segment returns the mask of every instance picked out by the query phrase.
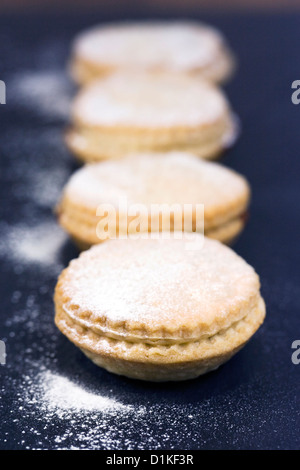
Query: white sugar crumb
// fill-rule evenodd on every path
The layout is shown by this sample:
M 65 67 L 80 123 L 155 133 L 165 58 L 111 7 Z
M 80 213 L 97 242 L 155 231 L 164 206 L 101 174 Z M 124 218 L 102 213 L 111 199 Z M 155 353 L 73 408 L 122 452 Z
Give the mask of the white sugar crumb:
M 94 27 L 82 33 L 78 38 L 76 44 L 76 52 L 80 56 L 95 62 L 100 62 L 122 65 L 126 67 L 137 67 L 147 69 L 154 67 L 161 67 L 163 63 L 169 70 L 178 71 L 187 71 L 210 66 L 213 58 L 216 59 L 223 51 L 223 38 L 219 32 L 210 26 L 188 22 L 173 22 L 131 23 L 124 25 L 117 24 L 104 27 Z
M 120 448 L 124 445 L 129 448 L 134 448 L 134 437 L 135 423 L 146 417 L 146 407 L 142 405 L 124 404 L 108 395 L 116 392 L 104 385 L 104 390 L 92 391 L 81 384 L 47 368 L 38 362 L 34 363 L 29 360 L 28 365 L 29 373 L 22 378 L 22 385 L 17 392 L 17 401 L 15 409 L 22 412 L 23 416 L 22 421 L 25 436 L 21 444 L 26 447 L 26 435 L 36 436 L 36 444 L 34 449 L 44 448 L 59 449 L 95 449 L 99 448 L 112 449 Z M 49 431 L 52 435 L 50 444 L 45 437 Z M 18 418 L 13 421 L 17 424 Z M 42 436 L 43 442 L 39 441 Z
M 194 126 L 209 125 L 218 127 L 220 121 L 222 129 L 229 118 L 229 106 L 225 97 L 220 91 L 207 83 L 188 77 L 161 74 L 154 76 L 141 73 L 123 73 L 103 79 L 100 83 L 96 82 L 87 87 L 77 98 L 73 107 L 74 117 L 84 121 L 88 125 L 132 125 L 138 127 L 146 126 L 151 128 L 176 126 L 181 125 Z M 159 102 L 159 114 L 157 111 Z
M 30 134 L 23 129 L 15 129 L 6 133 L 1 142 L 1 150 L 8 158 L 13 159 L 15 181 L 13 189 L 13 196 L 18 202 L 22 204 L 23 210 L 28 210 L 29 219 L 32 211 L 33 207 L 39 206 L 51 209 L 55 206 L 59 198 L 62 189 L 70 173 L 69 162 L 70 157 L 63 143 L 63 133 L 61 129 L 45 128 L 42 130 L 31 131 Z M 11 178 L 7 169 L 6 177 Z M 22 145 L 17 144 L 22 141 Z
M 129 411 L 132 407 L 123 405 L 115 400 L 111 398 L 90 392 L 67 378 L 46 370 L 46 371 L 41 374 L 37 382 L 39 388 L 35 391 L 40 395 L 40 405 L 45 411 L 49 410 L 61 416 L 69 412 L 104 411 L 108 411 L 125 410 Z
M 225 325 L 232 312 L 249 302 L 257 296 L 259 287 L 258 278 L 253 269 L 230 249 L 212 240 L 206 240 L 204 249 L 194 251 L 187 251 L 182 240 L 143 240 L 121 240 L 98 245 L 71 262 L 61 288 L 65 294 L 78 309 L 76 314 L 65 306 L 70 315 L 77 315 L 83 312 L 92 312 L 92 317 L 84 320 L 80 317 L 80 322 L 89 328 L 105 315 L 108 322 L 114 327 L 115 322 L 121 321 L 132 322 L 139 321 L 153 329 L 159 330 L 162 326 L 173 331 L 175 324 L 180 331 L 189 322 L 196 328 L 200 324 L 212 325 L 216 317 Z
M 33 200 L 35 200 L 38 205 L 45 207 L 54 207 L 58 200 L 64 183 L 67 177 L 68 173 L 64 168 L 60 167 L 60 168 L 53 169 L 52 168 L 50 172 L 49 169 L 40 169 L 36 171 L 30 176 L 32 191 L 31 195 Z
M 0 229 L 2 236 L 0 242 L 0 254 L 22 263 L 31 263 L 43 265 L 56 265 L 59 261 L 58 256 L 61 248 L 67 239 L 66 234 L 54 223 L 48 222 L 32 227 L 20 224 L 14 226 L 10 226 L 5 223 L 1 223 Z
M 39 362 L 34 364 L 29 361 L 29 374 L 22 377 L 22 387 L 17 390 L 17 401 L 12 415 L 16 409 L 22 412 L 22 420 L 12 418 L 14 425 L 22 424 L 22 439 L 20 443 L 23 448 L 27 448 L 27 436 L 35 437 L 35 446 L 30 448 L 38 449 L 42 448 L 61 449 L 125 449 L 129 450 L 150 448 L 159 449 L 171 443 L 173 438 L 178 438 L 178 426 L 183 416 L 198 416 L 193 405 L 186 405 L 182 406 L 178 417 L 178 410 L 176 405 L 168 405 L 162 397 L 159 403 L 151 405 L 146 401 L 137 405 L 133 396 L 122 393 L 123 398 L 129 398 L 130 403 L 124 404 L 115 399 L 110 398 L 109 394 L 116 395 L 117 391 L 116 384 L 112 389 L 108 389 L 104 379 L 100 386 L 105 388 L 102 392 L 90 391 L 78 382 L 71 380 L 57 372 L 53 372 L 45 366 L 41 366 Z M 192 428 L 195 423 L 191 420 L 185 421 L 181 425 L 181 430 L 192 438 Z M 137 437 L 136 431 L 138 426 L 140 431 Z M 168 424 L 167 431 L 164 427 Z
M 123 199 L 129 202 L 149 204 L 154 203 L 166 203 L 205 204 L 205 212 L 208 216 L 216 218 L 219 213 L 223 214 L 225 205 L 229 206 L 236 206 L 236 200 L 246 200 L 241 205 L 241 211 L 246 203 L 249 188 L 244 178 L 233 171 L 214 163 L 206 162 L 189 153 L 183 152 L 169 152 L 165 154 L 140 154 L 126 158 L 118 162 L 110 161 L 88 165 L 80 169 L 72 175 L 66 187 L 66 193 L 74 202 L 83 203 L 95 208 L 103 201 L 116 204 Z M 177 190 L 180 186 L 180 198 Z
M 10 83 L 13 91 L 12 99 L 17 102 L 19 106 L 29 107 L 34 112 L 50 117 L 55 117 L 67 119 L 69 115 L 71 98 L 69 90 L 70 85 L 65 74 L 58 70 L 51 70 L 49 71 L 26 71 L 13 76 Z

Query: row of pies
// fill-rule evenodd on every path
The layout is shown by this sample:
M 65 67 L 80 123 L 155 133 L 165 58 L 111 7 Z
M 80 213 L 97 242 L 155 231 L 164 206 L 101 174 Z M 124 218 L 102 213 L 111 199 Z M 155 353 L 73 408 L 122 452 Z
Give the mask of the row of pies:
M 235 67 L 233 56 L 219 32 L 203 24 L 177 22 L 112 25 L 94 28 L 76 37 L 69 69 L 74 79 L 81 87 L 72 107 L 71 124 L 66 134 L 66 142 L 73 155 L 86 164 L 73 174 L 65 187 L 57 209 L 58 221 L 82 250 L 90 248 L 64 270 L 59 279 L 55 290 L 56 322 L 58 328 L 94 362 L 112 372 L 134 378 L 157 381 L 180 380 L 196 377 L 219 366 L 243 346 L 262 323 L 265 315 L 265 306 L 259 292 L 259 277 L 249 265 L 223 243 L 231 243 L 244 227 L 249 203 L 250 189 L 246 179 L 232 170 L 212 161 L 235 142 L 238 132 L 238 122 L 223 92 L 218 86 L 230 77 Z M 160 216 L 156 224 L 149 215 L 155 206 Z M 169 207 L 167 231 L 161 207 Z M 202 221 L 199 225 L 198 207 L 203 207 Z M 191 244 L 191 233 L 197 243 Z

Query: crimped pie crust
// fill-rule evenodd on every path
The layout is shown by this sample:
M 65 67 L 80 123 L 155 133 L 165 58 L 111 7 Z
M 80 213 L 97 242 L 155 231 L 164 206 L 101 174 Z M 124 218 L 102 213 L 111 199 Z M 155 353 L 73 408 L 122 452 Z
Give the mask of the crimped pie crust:
M 114 372 L 147 380 L 181 380 L 199 375 L 220 365 L 245 344 L 263 321 L 265 313 L 264 303 L 259 292 L 259 280 L 254 270 L 243 260 L 231 250 L 218 242 L 194 235 L 203 245 L 202 249 L 192 251 L 187 244 L 190 240 L 183 234 L 183 240 L 118 240 L 95 246 L 70 263 L 60 276 L 55 291 L 56 323 L 62 332 L 96 363 Z
M 73 117 L 76 123 L 86 126 L 99 128 L 104 127 L 118 127 L 126 129 L 133 128 L 139 130 L 147 129 L 151 130 L 177 128 L 175 129 L 195 128 L 212 124 L 219 124 L 223 122 L 224 114 L 227 115 L 229 104 L 221 90 L 213 85 L 202 80 L 186 77 L 176 76 L 169 74 L 159 74 L 152 76 L 141 73 L 119 73 L 103 79 L 98 80 L 82 90 L 75 100 L 73 108 Z
M 205 232 L 207 236 L 223 241 L 228 242 L 240 232 L 244 225 L 242 217 L 248 206 L 250 190 L 247 181 L 235 172 L 217 164 L 203 161 L 191 154 L 180 152 L 175 152 L 164 154 L 138 154 L 123 159 L 118 162 L 110 161 L 88 165 L 80 169 L 71 177 L 64 190 L 63 196 L 58 208 L 59 220 L 62 226 L 74 237 L 88 246 L 100 242 L 95 230 L 100 219 L 96 214 L 97 208 L 103 204 L 111 204 L 118 209 L 118 204 L 126 199 L 128 205 L 140 203 L 149 208 L 151 204 L 194 204 L 204 204 Z M 118 229 L 122 233 L 127 233 L 127 228 L 118 223 Z M 172 226 L 172 230 L 180 230 L 181 227 Z
M 125 154 L 147 151 L 160 152 L 175 150 L 189 150 L 204 158 L 214 158 L 235 141 L 238 129 L 236 120 L 223 93 L 214 86 L 206 82 L 189 77 L 175 76 L 164 74 L 155 75 L 122 73 L 113 75 L 93 83 L 81 91 L 74 101 L 72 109 L 73 126 L 66 134 L 66 143 L 77 156 L 85 161 L 95 161 L 103 159 L 116 159 Z
M 58 307 L 56 317 L 56 323 L 60 330 L 96 364 L 112 372 L 138 379 L 155 381 L 174 380 L 184 380 L 196 377 L 216 368 L 229 359 L 242 348 L 263 322 L 265 315 L 265 306 L 261 297 L 257 306 L 249 315 L 225 329 L 212 336 L 208 336 L 198 341 L 165 345 L 115 340 L 106 336 L 102 336 L 82 326 L 75 322 Z
M 194 235 L 203 248 L 196 250 L 190 250 L 190 239 L 183 233 L 183 239 L 161 240 L 118 240 L 95 246 L 70 263 L 60 276 L 55 291 L 56 324 L 63 333 L 97 364 L 115 373 L 145 380 L 182 380 L 195 377 L 217 367 L 228 359 L 244 345 L 260 326 L 265 316 L 265 306 L 259 291 L 259 279 L 253 268 L 231 250 L 218 242 Z
M 114 24 L 95 27 L 81 33 L 74 42 L 71 66 L 71 74 L 77 82 L 84 84 L 96 78 L 123 69 L 144 70 L 150 73 L 156 73 L 161 70 L 179 74 L 187 74 L 205 78 L 215 82 L 225 81 L 232 74 L 234 67 L 234 60 L 223 37 L 216 29 L 200 23 L 179 21 L 177 22 L 158 22 Z
M 80 220 L 79 221 L 74 217 L 74 213 L 69 215 L 67 212 L 59 214 L 59 219 L 61 226 L 67 230 L 74 242 L 80 250 L 85 250 L 98 243 L 103 242 L 97 236 L 95 226 L 96 222 L 92 224 L 88 222 Z M 245 224 L 244 217 L 240 216 L 222 224 L 218 227 L 206 230 L 204 234 L 208 237 L 230 245 L 240 233 L 243 229 Z M 202 231 L 198 232 L 202 234 Z
M 94 329 L 101 334 L 123 339 L 124 335 L 132 341 L 137 340 L 176 342 L 199 339 L 203 336 L 212 335 L 244 317 L 253 308 L 257 305 L 259 294 L 259 280 L 253 268 L 231 250 L 218 242 L 205 238 L 203 249 L 189 251 L 187 243 L 189 239 L 186 234 L 180 234 L 183 239 L 157 240 L 111 240 L 104 244 L 97 245 L 83 253 L 66 268 L 60 276 L 56 289 L 63 305 L 64 311 L 76 321 Z M 195 235 L 196 240 L 202 239 L 201 235 Z

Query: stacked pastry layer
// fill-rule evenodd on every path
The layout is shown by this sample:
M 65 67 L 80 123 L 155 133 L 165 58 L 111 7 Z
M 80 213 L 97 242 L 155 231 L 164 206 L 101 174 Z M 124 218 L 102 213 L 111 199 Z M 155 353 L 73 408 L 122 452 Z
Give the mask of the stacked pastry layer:
M 215 29 L 207 25 L 190 22 L 150 22 L 148 23 L 136 23 L 118 24 L 93 28 L 80 34 L 75 40 L 72 53 L 71 70 L 73 78 L 80 84 L 85 84 L 100 77 L 116 72 L 132 70 L 135 72 L 139 70 L 145 71 L 149 74 L 154 74 L 158 72 L 169 72 L 173 74 L 182 74 L 205 78 L 214 82 L 223 82 L 231 76 L 234 68 L 234 60 L 223 36 Z
M 253 268 L 222 243 L 229 243 L 240 233 L 245 223 L 250 194 L 249 186 L 245 178 L 219 164 L 206 161 L 216 158 L 236 140 L 238 128 L 237 121 L 224 94 L 217 86 L 230 76 L 234 67 L 232 55 L 222 36 L 212 28 L 201 24 L 177 22 L 113 25 L 95 28 L 80 35 L 75 41 L 71 62 L 72 75 L 79 84 L 84 85 L 73 103 L 70 127 L 66 135 L 67 144 L 74 155 L 88 164 L 76 172 L 66 185 L 57 208 L 59 222 L 81 248 L 90 248 L 70 263 L 60 276 L 55 291 L 55 321 L 59 329 L 95 363 L 111 372 L 138 379 L 155 381 L 184 380 L 196 377 L 220 366 L 242 348 L 263 322 L 265 315 L 265 305 L 260 293 L 259 279 Z
M 208 159 L 214 159 L 235 140 L 237 132 L 236 120 L 223 93 L 213 85 L 199 79 L 189 77 L 166 74 L 149 75 L 144 73 L 119 73 L 97 81 L 82 90 L 74 102 L 72 109 L 72 125 L 66 137 L 69 148 L 83 161 L 94 161 L 106 159 L 117 159 L 129 153 L 145 151 L 158 152 L 176 150 L 186 150 Z
M 161 154 L 137 154 L 120 160 L 87 165 L 75 173 L 65 187 L 62 199 L 58 207 L 59 222 L 77 242 L 81 248 L 86 248 L 93 244 L 121 235 L 134 233 L 137 228 L 135 223 L 131 223 L 133 217 L 139 217 L 140 231 L 162 231 L 170 224 L 171 231 L 184 230 L 196 231 L 204 229 L 207 236 L 228 243 L 241 231 L 244 226 L 250 191 L 246 180 L 235 172 L 217 164 L 204 161 L 189 153 L 174 152 Z M 160 211 L 160 206 L 170 207 L 170 212 L 166 214 L 166 225 L 155 223 L 155 205 Z M 187 216 L 187 211 L 191 211 L 192 223 L 189 227 L 183 223 L 184 211 Z M 101 216 L 106 218 L 108 227 L 100 233 L 96 228 L 100 226 Z M 199 205 L 204 205 L 204 220 L 200 220 L 203 214 L 196 211 Z M 110 214 L 106 213 L 111 208 Z
M 253 269 L 230 249 L 215 241 L 196 235 L 203 244 L 202 249 L 190 250 L 185 235 L 179 240 L 114 240 L 95 246 L 70 263 L 60 276 L 55 293 L 56 315 L 55 320 L 58 328 L 96 364 L 112 372 L 134 378 L 153 381 L 182 380 L 193 378 L 216 368 L 238 351 L 251 337 L 263 321 L 265 314 L 265 306 L 259 292 L 259 279 Z

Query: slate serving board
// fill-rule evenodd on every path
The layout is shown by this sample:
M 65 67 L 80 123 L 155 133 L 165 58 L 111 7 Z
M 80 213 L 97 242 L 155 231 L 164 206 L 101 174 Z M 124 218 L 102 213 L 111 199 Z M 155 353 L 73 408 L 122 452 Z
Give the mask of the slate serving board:
M 53 290 L 59 271 L 79 253 L 56 225 L 53 209 L 64 183 L 77 166 L 63 144 L 63 132 L 68 122 L 68 105 L 75 90 L 65 71 L 71 40 L 77 32 L 92 24 L 111 20 L 156 17 L 141 8 L 137 11 L 126 10 L 117 15 L 109 9 L 82 14 L 0 16 L 0 77 L 7 85 L 7 104 L 0 106 L 1 199 L 0 246 L 1 263 L 0 308 L 0 339 L 6 341 L 6 365 L 0 365 L 0 449 L 7 449 L 278 449 L 299 449 L 299 431 L 300 366 L 292 363 L 292 342 L 300 338 L 300 252 L 299 247 L 300 205 L 300 108 L 291 103 L 291 82 L 300 78 L 300 15 L 206 14 L 197 11 L 190 17 L 204 20 L 220 28 L 227 37 L 239 60 L 237 75 L 225 88 L 242 124 L 242 131 L 238 144 L 224 156 L 223 163 L 246 175 L 251 184 L 253 193 L 249 223 L 234 249 L 252 265 L 261 276 L 262 292 L 267 304 L 267 318 L 264 325 L 246 347 L 228 363 L 216 371 L 196 380 L 178 384 L 147 384 L 115 376 L 96 367 L 59 333 L 53 323 Z

